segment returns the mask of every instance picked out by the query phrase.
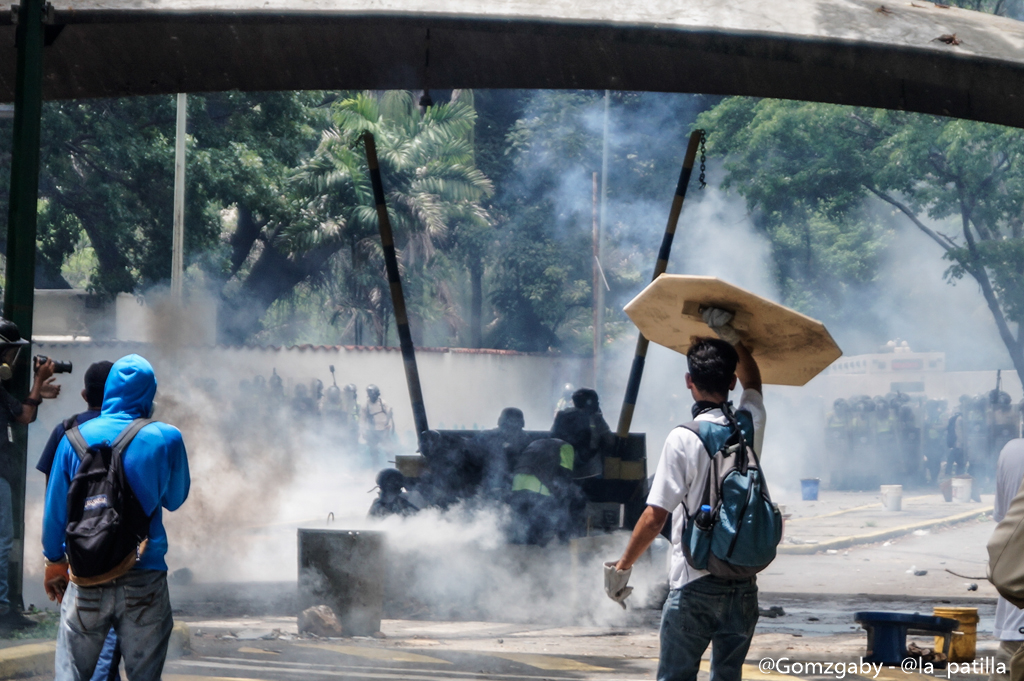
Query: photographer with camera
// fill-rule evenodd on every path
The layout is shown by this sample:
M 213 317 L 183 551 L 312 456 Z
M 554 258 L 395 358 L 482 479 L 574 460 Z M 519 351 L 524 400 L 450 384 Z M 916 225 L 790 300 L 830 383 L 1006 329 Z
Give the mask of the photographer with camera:
M 46 361 L 37 365 L 31 391 L 24 401 L 17 400 L 0 383 L 0 631 L 24 628 L 36 624 L 11 607 L 8 589 L 8 560 L 14 537 L 14 522 L 11 491 L 11 482 L 19 480 L 20 472 L 16 468 L 17 457 L 14 449 L 12 423 L 30 424 L 35 420 L 38 408 L 43 399 L 54 399 L 60 394 L 60 386 L 54 383 L 54 362 Z M 6 382 L 13 377 L 13 369 L 20 357 L 22 350 L 29 345 L 13 322 L 0 317 L 0 381 Z

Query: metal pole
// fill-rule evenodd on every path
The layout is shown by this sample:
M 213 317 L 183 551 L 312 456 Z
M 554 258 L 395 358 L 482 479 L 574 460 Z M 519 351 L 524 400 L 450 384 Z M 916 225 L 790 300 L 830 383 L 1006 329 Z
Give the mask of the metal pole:
M 43 56 L 44 33 L 43 28 L 44 0 L 20 0 L 17 17 L 16 38 L 17 47 L 12 159 L 10 178 L 8 237 L 3 315 L 17 325 L 23 338 L 31 339 L 33 317 L 41 111 L 42 106 Z M 12 422 L 13 445 L 11 469 L 20 472 L 16 480 L 11 480 L 12 504 L 14 519 L 14 544 L 8 558 L 9 602 L 16 607 L 23 607 L 22 584 L 24 557 L 24 527 L 25 477 L 27 449 L 27 426 Z M 28 395 L 30 380 L 30 360 L 26 357 L 14 367 L 14 375 L 9 384 L 12 393 L 19 401 Z
M 609 146 L 609 127 L 610 91 L 606 89 L 604 100 L 604 115 L 601 180 L 599 220 L 595 254 L 596 262 L 599 272 L 602 267 L 603 251 L 603 242 L 605 229 Z M 594 389 L 601 393 L 601 375 L 599 371 L 603 346 L 604 289 L 595 282 L 596 296 L 595 303 L 596 309 L 594 330 L 596 340 L 594 362 Z
M 596 388 L 598 383 L 601 343 L 601 317 L 600 310 L 603 290 L 601 286 L 601 276 L 599 260 L 599 238 L 598 183 L 598 173 L 594 171 L 593 176 L 592 240 L 594 261 L 592 265 L 593 273 L 593 321 L 594 327 L 593 350 L 593 384 Z
M 175 151 L 174 192 L 172 251 L 171 293 L 174 300 L 180 304 L 182 298 L 183 276 L 183 256 L 185 185 L 186 128 L 187 116 L 187 95 L 180 92 L 177 96 L 177 111 Z
M 423 452 L 423 434 L 429 430 L 417 367 L 414 347 L 411 336 L 398 265 L 392 230 L 387 210 L 374 137 L 371 132 L 364 132 L 363 137 L 378 218 L 379 229 L 393 305 L 398 333 L 418 440 Z
M 687 189 L 703 130 L 695 130 L 691 135 L 678 182 L 655 268 L 652 281 L 665 272 L 676 228 Z M 637 344 L 616 433 L 621 450 L 628 436 L 642 378 L 649 341 L 640 333 Z

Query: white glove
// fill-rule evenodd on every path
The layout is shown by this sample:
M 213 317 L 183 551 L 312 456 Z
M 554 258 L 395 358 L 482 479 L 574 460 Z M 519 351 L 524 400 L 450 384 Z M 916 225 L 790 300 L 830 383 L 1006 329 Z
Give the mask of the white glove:
M 604 567 L 605 589 L 608 596 L 613 600 L 620 604 L 623 609 L 626 609 L 625 601 L 632 592 L 634 588 L 627 586 L 631 572 L 631 568 L 626 570 L 618 570 L 616 567 L 617 561 L 604 562 Z
M 705 308 L 702 312 L 702 320 L 717 334 L 719 338 L 733 345 L 735 345 L 741 341 L 739 334 L 731 324 L 734 317 L 734 313 L 723 309 L 713 308 Z

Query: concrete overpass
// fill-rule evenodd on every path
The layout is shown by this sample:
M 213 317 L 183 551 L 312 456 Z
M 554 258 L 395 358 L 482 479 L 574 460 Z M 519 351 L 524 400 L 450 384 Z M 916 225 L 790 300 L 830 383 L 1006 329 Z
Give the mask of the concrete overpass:
M 55 0 L 47 15 L 43 98 L 78 98 L 227 90 L 435 88 L 582 88 L 753 95 L 909 110 L 1024 127 L 1024 23 L 920 0 L 645 0 L 487 0 Z M 0 23 L 0 101 L 14 100 L 14 26 L 9 12 Z

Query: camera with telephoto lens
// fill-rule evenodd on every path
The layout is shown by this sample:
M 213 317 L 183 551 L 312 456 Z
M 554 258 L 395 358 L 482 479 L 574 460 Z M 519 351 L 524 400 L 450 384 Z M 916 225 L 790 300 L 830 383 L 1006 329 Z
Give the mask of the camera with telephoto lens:
M 64 373 L 71 373 L 73 369 L 73 366 L 71 362 L 64 362 L 56 360 L 53 360 L 55 374 Z M 34 356 L 34 365 L 35 371 L 38 371 L 39 367 L 51 359 L 41 355 Z

